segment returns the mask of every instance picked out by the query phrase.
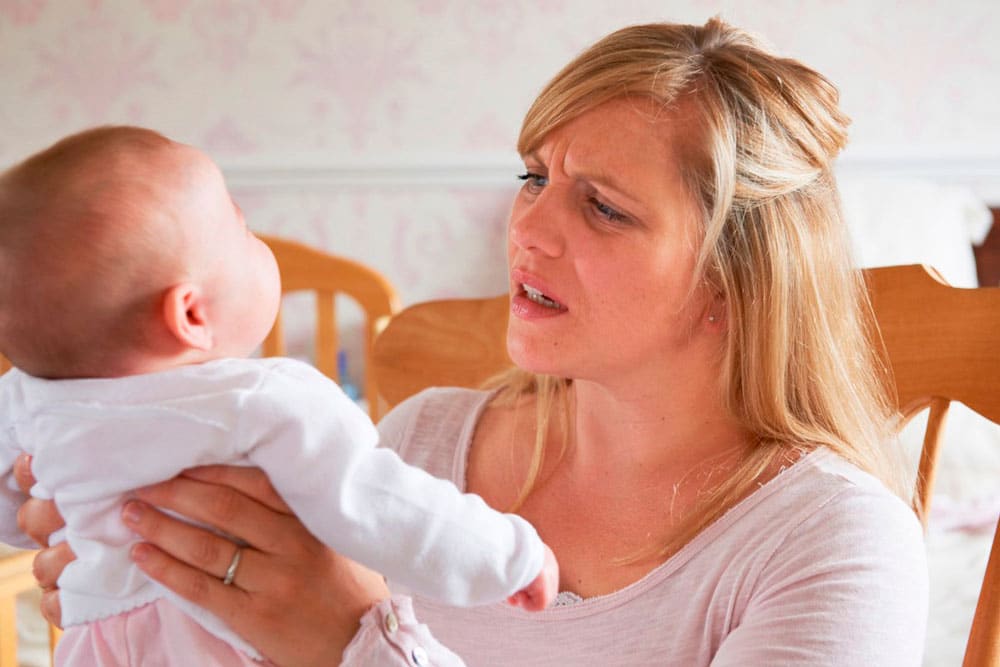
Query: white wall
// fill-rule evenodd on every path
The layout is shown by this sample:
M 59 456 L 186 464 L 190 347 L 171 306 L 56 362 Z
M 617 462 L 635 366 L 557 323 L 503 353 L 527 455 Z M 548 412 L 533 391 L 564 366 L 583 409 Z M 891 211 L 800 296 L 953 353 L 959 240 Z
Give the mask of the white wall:
M 545 81 L 578 50 L 610 30 L 630 23 L 653 20 L 700 22 L 715 14 L 763 35 L 781 52 L 801 59 L 828 75 L 841 88 L 844 107 L 854 119 L 853 142 L 842 161 L 846 171 L 900 171 L 971 184 L 985 197 L 1000 203 L 1000 13 L 994 0 L 913 1 L 863 0 L 649 1 L 487 0 L 0 0 L 0 166 L 6 165 L 72 131 L 99 123 L 124 122 L 146 125 L 207 149 L 224 167 L 235 194 L 255 229 L 291 236 L 364 261 L 383 271 L 399 288 L 405 303 L 445 296 L 490 294 L 504 290 L 503 226 L 519 163 L 512 147 L 523 112 Z

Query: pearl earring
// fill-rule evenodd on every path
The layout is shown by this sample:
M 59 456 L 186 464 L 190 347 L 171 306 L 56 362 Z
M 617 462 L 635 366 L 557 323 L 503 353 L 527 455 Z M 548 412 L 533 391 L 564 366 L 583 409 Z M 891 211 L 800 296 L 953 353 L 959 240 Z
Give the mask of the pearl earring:
M 717 318 L 716 317 L 715 315 L 709 315 L 708 317 L 708 321 L 711 322 L 715 322 Z

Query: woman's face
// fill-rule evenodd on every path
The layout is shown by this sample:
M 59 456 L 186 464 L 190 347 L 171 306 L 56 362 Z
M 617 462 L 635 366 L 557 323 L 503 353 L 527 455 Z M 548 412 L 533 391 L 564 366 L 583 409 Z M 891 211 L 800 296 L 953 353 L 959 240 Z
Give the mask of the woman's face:
M 665 113 L 645 98 L 621 98 L 603 104 L 551 132 L 536 151 L 524 157 L 526 180 L 514 203 L 509 226 L 508 251 L 512 299 L 507 350 L 517 365 L 532 372 L 599 381 L 632 376 L 642 368 L 659 377 L 705 335 L 709 304 L 704 289 L 689 291 L 701 236 L 697 208 L 683 186 L 673 135 L 684 130 L 675 113 Z

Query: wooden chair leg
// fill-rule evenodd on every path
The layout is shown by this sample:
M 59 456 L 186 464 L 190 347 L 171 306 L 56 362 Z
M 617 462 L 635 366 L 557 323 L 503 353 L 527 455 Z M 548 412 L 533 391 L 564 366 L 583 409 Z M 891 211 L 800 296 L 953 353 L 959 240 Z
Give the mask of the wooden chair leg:
M 55 666 L 55 660 L 54 656 L 57 643 L 62 633 L 62 630 L 51 624 L 48 627 L 50 661 L 50 663 Z
M 13 595 L 0 600 L 0 667 L 17 667 L 17 642 L 16 599 Z
M 962 667 L 1000 667 L 1000 589 L 1000 526 L 1000 522 L 998 522 L 971 629 Z

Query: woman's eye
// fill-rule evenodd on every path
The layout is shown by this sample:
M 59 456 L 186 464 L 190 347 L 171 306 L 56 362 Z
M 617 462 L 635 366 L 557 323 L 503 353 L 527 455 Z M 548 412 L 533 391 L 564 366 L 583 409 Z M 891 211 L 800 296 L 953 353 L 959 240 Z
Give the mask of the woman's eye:
M 531 172 L 530 171 L 517 176 L 519 179 L 525 182 L 524 187 L 531 193 L 536 194 L 548 184 L 548 178 L 537 173 Z
M 597 199 L 590 196 L 589 201 L 599 216 L 609 221 L 618 223 L 627 221 L 627 216 Z

